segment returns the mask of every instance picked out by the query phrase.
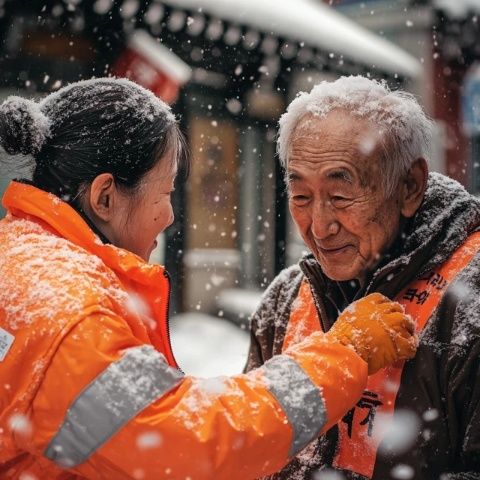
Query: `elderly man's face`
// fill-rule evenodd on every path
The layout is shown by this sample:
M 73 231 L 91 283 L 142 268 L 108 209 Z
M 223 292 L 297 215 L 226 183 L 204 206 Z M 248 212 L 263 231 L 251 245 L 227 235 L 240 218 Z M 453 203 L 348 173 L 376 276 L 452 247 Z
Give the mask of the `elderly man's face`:
M 289 209 L 305 242 L 329 278 L 339 281 L 364 278 L 365 274 L 377 264 L 381 255 L 393 242 L 399 231 L 402 206 L 401 189 L 388 199 L 384 192 L 381 168 L 381 136 L 368 121 L 352 117 L 342 111 L 333 111 L 323 119 L 310 116 L 302 120 L 294 133 L 288 164 Z

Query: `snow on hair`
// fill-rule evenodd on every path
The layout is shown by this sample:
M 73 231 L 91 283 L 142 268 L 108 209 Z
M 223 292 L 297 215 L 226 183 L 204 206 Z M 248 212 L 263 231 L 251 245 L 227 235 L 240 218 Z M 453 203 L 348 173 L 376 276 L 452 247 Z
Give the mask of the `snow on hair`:
M 280 118 L 277 148 L 282 166 L 286 169 L 293 134 L 297 126 L 305 116 L 310 114 L 316 117 L 323 118 L 334 109 L 344 109 L 351 115 L 366 119 L 378 126 L 380 131 L 386 132 L 383 144 L 385 166 L 384 173 L 385 179 L 384 186 L 386 194 L 390 195 L 396 187 L 402 175 L 406 173 L 415 160 L 422 157 L 428 160 L 430 156 L 431 141 L 433 122 L 427 116 L 413 95 L 407 92 L 390 90 L 385 81 L 377 81 L 361 76 L 341 77 L 333 82 L 324 81 L 314 86 L 310 93 L 302 92 L 291 102 L 286 111 Z
M 71 116 L 72 106 L 77 110 L 88 108 L 91 106 L 88 102 L 89 96 L 104 93 L 120 87 L 129 95 L 123 100 L 138 116 L 146 118 L 152 122 L 158 116 L 164 117 L 167 124 L 172 124 L 176 122 L 176 117 L 172 112 L 170 106 L 156 96 L 149 90 L 136 83 L 125 78 L 107 77 L 84 80 L 72 83 L 65 86 L 59 90 L 50 94 L 41 101 L 39 105 L 42 111 L 47 112 L 51 110 L 55 110 L 55 114 L 54 121 L 63 121 L 65 117 Z M 79 99 L 83 96 L 86 102 L 78 101 L 78 104 L 71 105 L 62 111 L 60 107 L 64 107 L 68 102 L 69 94 L 73 92 L 76 99 Z
M 9 96 L 0 106 L 0 144 L 8 154 L 14 155 L 16 154 L 33 155 L 39 152 L 46 139 L 49 134 L 50 128 L 50 123 L 48 118 L 41 112 L 39 104 L 31 100 L 16 96 Z

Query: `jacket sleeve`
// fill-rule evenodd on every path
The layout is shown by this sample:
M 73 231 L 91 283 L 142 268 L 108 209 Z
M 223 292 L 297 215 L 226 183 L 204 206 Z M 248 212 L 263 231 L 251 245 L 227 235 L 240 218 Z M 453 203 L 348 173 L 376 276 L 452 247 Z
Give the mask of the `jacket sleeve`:
M 479 477 L 480 467 L 480 325 L 479 317 L 480 307 L 480 255 L 477 256 L 445 294 L 437 314 L 436 331 L 436 338 L 440 340 L 439 346 L 441 368 L 439 374 L 445 406 L 445 415 L 450 437 L 452 452 L 451 471 L 441 476 L 448 480 L 468 480 Z
M 78 323 L 63 339 L 49 365 L 29 412 L 34 434 L 31 438 L 22 440 L 22 447 L 86 478 L 114 478 L 222 480 L 247 480 L 276 471 L 307 444 L 335 423 L 360 397 L 367 380 L 367 364 L 350 349 L 340 345 L 327 343 L 320 334 L 315 334 L 283 355 L 273 358 L 262 367 L 247 374 L 209 379 L 192 378 L 167 365 L 162 355 L 150 345 L 140 343 L 121 319 L 111 314 L 94 313 Z
M 456 451 L 455 470 L 460 473 L 451 472 L 445 476 L 448 480 L 467 480 L 479 477 L 480 465 L 480 326 L 470 318 L 473 312 L 470 308 L 466 311 L 460 306 L 455 314 L 468 322 L 461 321 L 454 326 L 455 341 L 461 343 L 450 345 L 448 357 L 446 362 L 447 388 L 447 414 L 448 422 L 454 433 L 454 447 Z M 480 303 L 477 296 L 475 312 L 480 312 Z

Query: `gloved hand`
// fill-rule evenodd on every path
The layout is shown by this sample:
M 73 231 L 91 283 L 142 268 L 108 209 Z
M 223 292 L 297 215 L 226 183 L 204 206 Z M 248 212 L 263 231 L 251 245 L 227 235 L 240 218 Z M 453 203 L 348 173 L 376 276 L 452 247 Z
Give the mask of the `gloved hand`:
M 351 346 L 361 358 L 368 363 L 368 371 L 370 375 L 380 369 L 401 360 L 412 358 L 415 354 L 418 343 L 414 323 L 410 316 L 404 313 L 403 307 L 399 304 L 378 293 L 373 293 L 353 303 L 341 313 L 339 317 L 327 334 L 329 341 L 337 341 L 347 346 Z

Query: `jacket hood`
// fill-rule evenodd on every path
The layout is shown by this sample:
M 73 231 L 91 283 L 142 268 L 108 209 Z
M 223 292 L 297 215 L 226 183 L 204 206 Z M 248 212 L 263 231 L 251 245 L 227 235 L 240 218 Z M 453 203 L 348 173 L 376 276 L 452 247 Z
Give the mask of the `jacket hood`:
M 403 250 L 406 255 L 412 254 L 429 246 L 435 246 L 429 264 L 437 264 L 442 262 L 472 233 L 477 230 L 480 224 L 480 199 L 467 192 L 463 186 L 454 180 L 439 173 L 430 173 L 424 201 L 405 232 L 405 240 L 403 244 Z
M 427 187 L 422 205 L 414 216 L 406 225 L 397 244 L 398 250 L 389 255 L 393 259 L 385 264 L 374 273 L 374 279 L 387 270 L 392 270 L 399 266 L 408 267 L 408 265 L 413 264 L 419 275 L 444 262 L 466 239 L 470 234 L 477 230 L 480 224 L 480 200 L 467 192 L 463 186 L 456 181 L 444 175 L 434 172 L 429 174 Z

